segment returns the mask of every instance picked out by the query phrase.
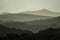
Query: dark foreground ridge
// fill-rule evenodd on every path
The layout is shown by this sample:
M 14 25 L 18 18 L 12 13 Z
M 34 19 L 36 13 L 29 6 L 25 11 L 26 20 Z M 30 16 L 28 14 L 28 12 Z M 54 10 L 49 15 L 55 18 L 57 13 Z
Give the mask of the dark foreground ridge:
M 49 28 L 45 30 L 38 32 L 39 33 L 34 33 L 30 31 L 24 30 L 26 31 L 22 30 L 14 29 L 13 30 L 2 25 L 0 25 L 0 40 L 60 40 L 60 27 L 59 29 Z M 4 32 L 4 34 L 6 35 L 2 36 Z M 3 31 L 3 29 L 4 29 L 4 30 Z
M 60 40 L 60 17 L 54 18 L 55 19 L 41 20 L 41 21 L 38 21 L 39 22 L 39 26 L 37 25 L 35 26 L 34 27 L 43 27 L 43 23 L 45 23 L 44 25 L 44 27 L 46 27 L 46 25 L 48 25 L 47 27 L 49 27 L 49 28 L 46 29 L 41 31 L 41 30 L 38 32 L 37 33 L 34 33 L 32 31 L 29 31 L 29 30 L 22 30 L 22 29 L 17 29 L 17 28 L 10 28 L 2 24 L 0 24 L 0 40 Z M 19 27 L 21 26 L 21 27 L 25 27 L 26 26 L 26 27 L 32 27 L 24 23 L 22 23 L 20 22 L 20 23 L 18 23 Z M 40 23 L 42 23 L 42 26 L 40 26 L 41 24 Z M 37 21 L 34 21 L 34 22 L 37 22 Z M 48 25 L 48 23 L 51 25 Z M 38 28 L 41 29 L 41 28 Z M 47 24 L 46 24 L 47 23 Z M 33 27 L 33 26 L 32 26 Z M 50 27 L 49 27 L 50 26 Z

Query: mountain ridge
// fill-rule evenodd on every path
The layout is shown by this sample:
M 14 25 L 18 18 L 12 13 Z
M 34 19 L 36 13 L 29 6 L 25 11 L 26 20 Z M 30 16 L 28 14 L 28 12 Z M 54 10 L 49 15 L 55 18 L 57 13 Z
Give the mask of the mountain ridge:
M 5 15 L 0 15 L 0 20 L 7 21 L 16 21 L 23 22 L 27 21 L 38 20 L 43 19 L 54 18 L 50 16 L 45 16 L 39 15 L 41 16 L 36 15 L 26 14 L 7 14 Z
M 18 13 L 11 13 L 5 12 L 1 13 L 4 15 L 5 14 L 26 14 L 37 15 L 49 16 L 54 16 L 52 17 L 60 16 L 60 12 L 54 12 L 47 9 L 43 9 L 39 10 L 31 11 L 26 11 Z

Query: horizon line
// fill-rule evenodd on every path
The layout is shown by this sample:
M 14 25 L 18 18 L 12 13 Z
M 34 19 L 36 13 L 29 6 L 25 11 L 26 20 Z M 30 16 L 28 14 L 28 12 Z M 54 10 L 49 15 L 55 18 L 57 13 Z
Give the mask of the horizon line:
M 10 13 L 17 13 L 28 12 L 39 11 L 43 10 L 41 11 L 45 10 L 53 12 L 60 13 L 60 12 L 54 11 L 52 11 L 48 9 L 37 9 L 35 10 L 26 10 L 19 12 L 12 12 L 4 11 L 0 12 L 1 13 L 5 13 L 3 12 Z

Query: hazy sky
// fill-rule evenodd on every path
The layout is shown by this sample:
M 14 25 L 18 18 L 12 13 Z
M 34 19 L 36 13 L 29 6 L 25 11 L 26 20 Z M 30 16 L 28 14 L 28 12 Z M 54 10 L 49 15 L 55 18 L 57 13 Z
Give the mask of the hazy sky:
M 54 11 L 60 12 L 60 0 L 0 0 L 0 12 L 4 11 L 11 12 L 20 12 L 30 10 L 37 10 L 46 9 Z

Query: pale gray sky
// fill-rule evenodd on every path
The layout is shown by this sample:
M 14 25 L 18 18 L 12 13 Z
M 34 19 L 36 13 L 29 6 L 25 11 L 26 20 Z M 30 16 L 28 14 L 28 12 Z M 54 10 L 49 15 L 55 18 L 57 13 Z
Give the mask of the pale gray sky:
M 54 11 L 60 12 L 60 0 L 0 0 L 0 13 L 1 11 L 14 12 L 19 12 L 32 10 L 37 10 L 46 9 Z

